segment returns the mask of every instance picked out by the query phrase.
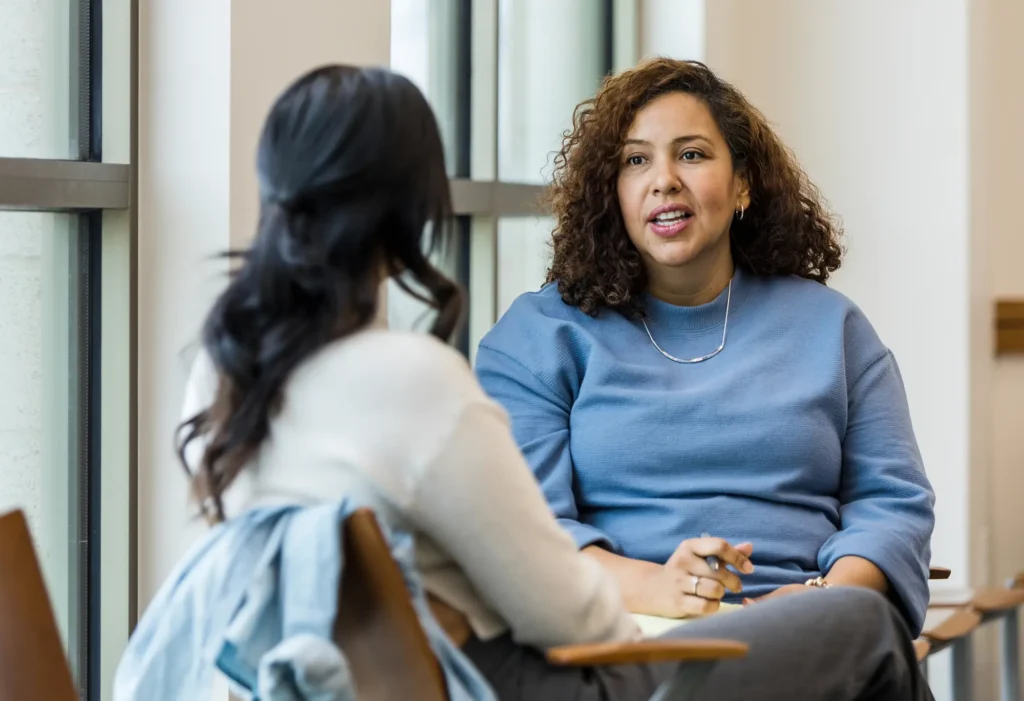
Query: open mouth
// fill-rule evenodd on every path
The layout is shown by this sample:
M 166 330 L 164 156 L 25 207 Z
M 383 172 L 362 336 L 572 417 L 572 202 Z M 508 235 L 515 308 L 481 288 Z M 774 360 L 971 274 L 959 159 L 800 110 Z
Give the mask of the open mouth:
M 650 227 L 655 234 L 662 237 L 668 237 L 675 236 L 686 228 L 694 217 L 693 213 L 689 208 L 679 205 L 665 205 L 654 210 L 649 218 Z
M 676 210 L 668 212 L 664 212 L 655 216 L 651 221 L 660 226 L 669 226 L 682 221 L 692 218 L 693 213 L 682 210 Z

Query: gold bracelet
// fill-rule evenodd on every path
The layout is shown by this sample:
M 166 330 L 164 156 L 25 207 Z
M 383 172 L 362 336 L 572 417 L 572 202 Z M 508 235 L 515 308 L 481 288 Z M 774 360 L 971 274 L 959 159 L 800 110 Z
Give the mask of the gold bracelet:
M 821 576 L 820 576 L 810 579 L 805 582 L 805 586 L 819 588 L 830 588 L 831 585 Z

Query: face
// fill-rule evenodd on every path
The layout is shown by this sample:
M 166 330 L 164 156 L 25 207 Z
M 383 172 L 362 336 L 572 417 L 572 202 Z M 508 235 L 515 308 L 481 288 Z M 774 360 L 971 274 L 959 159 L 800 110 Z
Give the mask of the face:
M 686 93 L 670 93 L 654 99 L 639 111 L 628 131 L 622 152 L 617 187 L 620 208 L 628 235 L 643 258 L 650 274 L 659 276 L 703 262 L 723 261 L 729 265 L 729 230 L 735 211 L 749 205 L 748 187 L 742 175 L 735 172 L 729 150 L 709 110 L 701 100 Z

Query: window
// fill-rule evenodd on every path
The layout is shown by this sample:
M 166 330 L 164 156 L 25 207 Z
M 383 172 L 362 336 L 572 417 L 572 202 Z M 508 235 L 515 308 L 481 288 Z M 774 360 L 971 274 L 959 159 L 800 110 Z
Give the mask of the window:
M 72 544 L 87 538 L 81 526 L 87 523 L 86 489 L 87 461 L 79 451 L 86 448 L 82 425 L 87 388 L 79 381 L 88 375 L 78 363 L 88 363 L 88 340 L 82 319 L 88 315 L 89 293 L 87 249 L 81 242 L 75 217 L 44 213 L 0 213 L 0 331 L 5 341 L 0 347 L 0 383 L 6 398 L 0 407 L 0 512 L 16 508 L 24 509 L 39 554 L 58 622 L 76 673 L 84 659 L 84 637 L 77 634 L 83 628 L 86 607 L 78 597 L 86 581 L 87 553 Z
M 548 243 L 553 223 L 543 210 L 542 197 L 563 132 L 570 126 L 574 106 L 596 92 L 604 75 L 636 62 L 637 0 L 432 0 L 392 0 L 392 69 L 409 77 L 426 93 L 437 115 L 445 143 L 456 211 L 461 217 L 458 244 L 445 268 L 470 290 L 469 327 L 457 344 L 471 357 L 480 339 L 517 295 L 542 286 L 550 258 Z M 393 288 L 388 294 L 391 324 L 406 328 L 424 312 Z
M 0 4 L 0 128 L 0 156 L 15 156 L 39 158 L 67 158 L 77 156 L 77 133 L 72 134 L 73 123 L 77 132 L 77 99 L 73 99 L 80 76 L 73 69 L 72 53 L 77 49 L 70 40 L 73 28 L 77 29 L 80 18 L 74 0 L 17 0 Z
M 0 335 L 0 384 L 6 397 L 0 408 L 0 510 L 21 509 L 26 513 L 67 653 L 83 701 L 99 700 L 108 688 L 133 615 L 130 581 L 129 490 L 131 470 L 128 447 L 133 426 L 130 416 L 131 358 L 131 210 L 129 206 L 131 85 L 133 0 L 103 0 L 74 0 L 14 0 L 0 3 Z

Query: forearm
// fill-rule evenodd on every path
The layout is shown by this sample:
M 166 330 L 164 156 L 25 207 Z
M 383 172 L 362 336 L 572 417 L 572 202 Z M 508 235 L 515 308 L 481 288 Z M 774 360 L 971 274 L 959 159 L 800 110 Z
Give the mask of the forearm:
M 882 570 L 869 560 L 855 556 L 846 556 L 838 559 L 825 577 L 826 581 L 832 586 L 856 586 L 868 588 L 884 593 L 888 592 L 890 586 L 888 580 Z
M 596 545 L 583 548 L 583 553 L 597 561 L 616 581 L 621 592 L 627 610 L 636 613 L 648 613 L 652 603 L 647 584 L 661 569 L 659 565 L 647 561 L 637 560 L 618 555 Z

